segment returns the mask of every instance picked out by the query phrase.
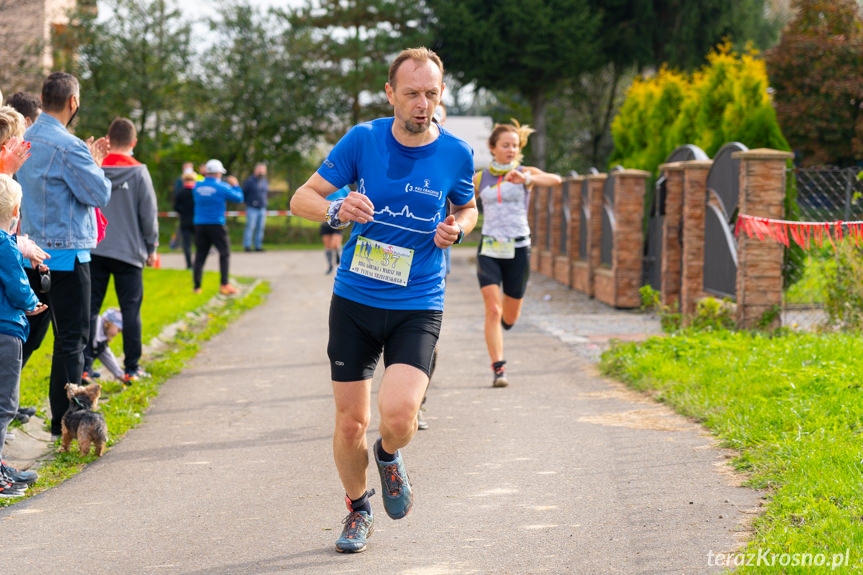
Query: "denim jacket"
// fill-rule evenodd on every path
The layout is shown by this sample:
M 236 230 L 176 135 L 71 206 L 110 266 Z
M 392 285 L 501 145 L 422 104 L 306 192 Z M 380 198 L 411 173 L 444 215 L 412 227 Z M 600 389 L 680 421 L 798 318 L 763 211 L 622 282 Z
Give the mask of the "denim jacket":
M 26 234 L 43 249 L 88 249 L 96 246 L 97 228 L 94 207 L 106 206 L 111 196 L 111 183 L 94 161 L 86 144 L 71 133 L 53 116 L 43 112 L 25 134 L 25 139 L 31 143 L 31 156 L 16 173 L 23 190 L 21 213 L 21 233 Z

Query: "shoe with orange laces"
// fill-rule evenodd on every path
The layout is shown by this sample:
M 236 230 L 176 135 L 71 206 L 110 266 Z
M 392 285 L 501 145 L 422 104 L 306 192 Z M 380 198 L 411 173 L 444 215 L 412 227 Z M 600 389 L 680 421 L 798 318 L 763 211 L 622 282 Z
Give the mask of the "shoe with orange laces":
M 343 553 L 357 553 L 365 551 L 367 547 L 367 539 L 373 532 L 373 515 L 371 511 L 360 510 L 356 511 L 352 509 L 350 499 L 346 497 L 346 501 L 349 513 L 343 522 L 344 526 L 341 535 L 336 542 L 336 551 Z M 373 489 L 367 493 L 370 498 L 375 492 Z
M 399 519 L 405 517 L 412 508 L 412 490 L 409 478 L 406 471 L 401 453 L 397 450 L 394 461 L 381 461 L 378 457 L 378 449 L 382 439 L 378 438 L 373 449 L 382 485 L 382 496 L 385 509 L 389 517 L 393 519 Z
M 220 286 L 219 292 L 223 295 L 233 295 L 238 293 L 238 289 L 230 284 L 225 284 Z

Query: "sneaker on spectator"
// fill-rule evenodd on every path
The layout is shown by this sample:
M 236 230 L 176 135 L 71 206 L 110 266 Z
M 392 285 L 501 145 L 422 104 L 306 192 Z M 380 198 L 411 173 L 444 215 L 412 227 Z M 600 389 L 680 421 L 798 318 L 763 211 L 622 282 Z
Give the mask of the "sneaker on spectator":
M 0 498 L 5 498 L 20 497 L 25 495 L 25 488 L 16 487 L 11 483 L 5 480 L 5 478 L 0 477 Z
M 238 293 L 238 289 L 234 286 L 230 284 L 225 284 L 220 286 L 219 292 L 223 295 L 233 295 Z
M 144 379 L 150 377 L 150 374 L 140 367 L 139 367 L 134 371 L 129 373 L 128 375 L 136 377 L 138 379 Z
M 344 521 L 344 527 L 339 538 L 336 540 L 336 551 L 343 553 L 359 553 L 367 550 L 367 539 L 373 532 L 373 514 L 365 511 L 350 511 Z
M 0 468 L 0 479 L 10 485 L 11 489 L 25 491 L 29 486 L 28 482 L 16 480 L 9 472 L 12 468 L 8 468 L 4 463 Z
M 25 470 L 18 470 L 10 466 L 4 462 L 0 462 L 0 469 L 2 469 L 2 474 L 9 479 L 12 483 L 19 484 L 23 483 L 24 484 L 31 485 L 37 481 L 38 475 L 35 471 Z
M 399 519 L 405 517 L 412 507 L 412 491 L 401 453 L 397 451 L 394 460 L 390 462 L 383 462 L 378 459 L 377 452 L 382 439 L 378 438 L 373 449 L 382 485 L 382 496 L 385 509 L 389 517 L 393 519 Z
M 139 377 L 137 373 L 125 373 L 123 380 L 123 386 L 129 386 L 139 381 Z

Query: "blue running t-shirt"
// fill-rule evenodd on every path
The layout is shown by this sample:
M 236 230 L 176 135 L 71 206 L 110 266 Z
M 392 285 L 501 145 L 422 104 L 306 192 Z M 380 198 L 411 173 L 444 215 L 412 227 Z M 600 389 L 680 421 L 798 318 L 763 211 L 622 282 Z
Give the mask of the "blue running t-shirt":
M 440 128 L 440 136 L 432 143 L 418 147 L 408 147 L 399 143 L 392 134 L 393 118 L 383 118 L 355 126 L 336 145 L 318 170 L 319 174 L 337 188 L 356 182 L 358 192 L 365 194 L 374 206 L 374 221 L 366 224 L 354 223 L 350 237 L 343 250 L 341 264 L 335 277 L 334 294 L 373 307 L 398 310 L 443 310 L 445 282 L 444 252 L 433 243 L 437 225 L 444 219 L 447 200 L 458 206 L 467 204 L 473 197 L 473 152 L 468 144 Z M 399 285 L 350 271 L 359 236 L 392 246 L 414 250 L 406 286 Z

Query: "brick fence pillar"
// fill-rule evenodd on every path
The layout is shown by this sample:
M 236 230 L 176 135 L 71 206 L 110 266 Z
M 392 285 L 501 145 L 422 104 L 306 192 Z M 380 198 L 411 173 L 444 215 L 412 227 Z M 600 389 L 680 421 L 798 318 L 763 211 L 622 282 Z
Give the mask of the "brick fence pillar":
M 597 270 L 595 276 L 595 294 L 597 299 L 618 308 L 634 308 L 640 306 L 641 300 L 639 290 L 642 284 L 643 249 L 644 241 L 643 225 L 644 201 L 647 180 L 651 174 L 642 170 L 623 170 L 615 173 L 614 209 L 615 223 L 611 269 L 603 268 Z
M 737 303 L 737 328 L 747 329 L 757 326 L 766 313 L 782 305 L 782 267 L 784 246 L 771 240 L 750 239 L 744 233 L 738 236 Z M 740 160 L 740 180 L 739 213 L 747 215 L 779 219 L 785 218 L 784 204 L 786 185 L 786 162 L 794 156 L 790 153 L 766 149 L 757 149 L 733 153 L 732 158 Z M 771 329 L 779 326 L 780 317 L 777 313 L 772 323 L 764 327 Z
M 573 270 L 573 286 L 592 298 L 595 294 L 595 272 L 600 267 L 601 257 L 602 196 L 607 174 L 590 174 L 585 177 L 588 185 L 587 202 L 588 217 L 586 235 L 586 251 L 587 257 L 586 261 L 578 261 Z
M 569 196 L 570 190 L 570 184 L 568 180 L 553 187 L 553 193 L 555 209 L 552 215 L 553 222 L 552 245 L 553 260 L 552 265 L 552 276 L 557 282 L 570 286 L 570 277 L 571 215 L 570 207 L 571 203 Z M 564 189 L 568 196 L 564 199 Z
M 565 179 L 565 186 L 568 181 L 569 197 L 569 228 L 568 245 L 569 275 L 567 283 L 570 287 L 584 291 L 581 287 L 577 285 L 576 276 L 576 267 L 580 262 L 581 238 L 582 187 L 584 182 L 584 176 L 574 176 Z
M 660 289 L 662 305 L 672 307 L 680 304 L 682 241 L 681 224 L 682 220 L 683 188 L 684 173 L 680 162 L 659 165 L 666 179 L 665 184 L 664 213 L 662 225 L 661 242 Z
M 695 311 L 696 303 L 703 295 L 704 245 L 704 234 L 706 202 L 706 180 L 713 162 L 709 160 L 694 160 L 680 163 L 683 167 L 682 248 L 680 305 L 684 325 L 688 325 L 691 318 Z
M 545 188 L 535 186 L 531 192 L 531 209 L 530 214 L 532 246 L 531 253 L 531 271 L 541 272 L 541 251 L 543 250 L 547 223 L 547 207 L 548 195 Z
M 553 277 L 554 241 L 554 229 L 558 219 L 551 217 L 558 212 L 555 202 L 555 188 L 550 186 L 545 187 L 536 187 L 535 192 L 541 194 L 541 200 L 540 204 L 542 207 L 541 221 L 543 222 L 539 236 L 533 239 L 534 244 L 539 248 L 539 272 L 548 277 Z M 557 198 L 557 204 L 559 207 L 559 198 Z

